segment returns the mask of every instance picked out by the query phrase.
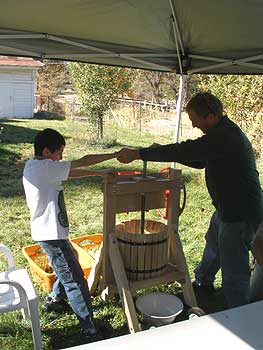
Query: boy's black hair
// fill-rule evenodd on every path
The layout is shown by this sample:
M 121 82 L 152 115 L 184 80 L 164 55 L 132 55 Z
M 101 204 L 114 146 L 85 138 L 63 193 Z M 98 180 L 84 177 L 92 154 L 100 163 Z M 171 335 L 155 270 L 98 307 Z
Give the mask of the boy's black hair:
M 60 149 L 61 146 L 65 146 L 65 140 L 63 136 L 57 131 L 53 129 L 49 128 L 48 128 L 39 132 L 36 136 L 34 142 L 34 150 L 35 156 L 42 156 L 42 153 L 45 147 L 48 148 L 51 153 L 52 153 L 57 150 Z

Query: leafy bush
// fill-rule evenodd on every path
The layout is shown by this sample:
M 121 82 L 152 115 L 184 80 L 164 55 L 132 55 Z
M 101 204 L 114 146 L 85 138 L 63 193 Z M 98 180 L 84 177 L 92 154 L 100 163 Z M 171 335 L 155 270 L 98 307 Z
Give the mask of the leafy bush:
M 88 144 L 92 146 L 96 146 L 103 149 L 106 149 L 119 146 L 119 144 L 116 139 L 108 137 L 104 137 L 103 139 L 94 139 L 94 138 L 89 141 L 88 140 Z
M 222 102 L 226 112 L 242 129 L 247 135 L 252 143 L 256 156 L 258 157 L 262 156 L 263 123 L 263 97 L 262 93 L 263 89 L 263 76 L 259 75 L 200 75 L 192 78 L 191 84 L 194 86 L 194 92 L 201 91 L 209 91 L 218 97 Z

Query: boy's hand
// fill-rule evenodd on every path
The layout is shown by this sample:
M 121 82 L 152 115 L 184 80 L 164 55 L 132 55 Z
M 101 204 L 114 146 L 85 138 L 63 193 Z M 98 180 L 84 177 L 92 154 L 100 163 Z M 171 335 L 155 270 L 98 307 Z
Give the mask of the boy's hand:
M 107 176 L 116 177 L 118 174 L 118 172 L 114 170 L 110 169 L 106 169 L 104 170 L 100 170 L 96 171 L 96 174 L 94 175 L 100 176 L 104 178 L 109 177 Z

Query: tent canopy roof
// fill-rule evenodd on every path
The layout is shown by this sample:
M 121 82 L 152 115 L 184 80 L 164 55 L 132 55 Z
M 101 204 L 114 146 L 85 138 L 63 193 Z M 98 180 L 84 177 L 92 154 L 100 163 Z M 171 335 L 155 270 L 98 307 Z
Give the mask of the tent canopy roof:
M 263 13 L 263 2 L 259 0 L 224 0 L 218 1 L 202 0 L 70 0 L 14 0 L 10 1 L 2 1 L 0 7 L 0 54 L 41 58 L 69 60 L 131 67 L 163 71 L 174 71 L 178 73 L 212 73 L 263 74 L 263 36 L 261 32 Z

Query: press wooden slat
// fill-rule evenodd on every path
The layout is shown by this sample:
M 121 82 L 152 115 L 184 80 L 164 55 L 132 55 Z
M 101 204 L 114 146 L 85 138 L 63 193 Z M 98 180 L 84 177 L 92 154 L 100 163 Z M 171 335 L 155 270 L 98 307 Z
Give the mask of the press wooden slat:
M 152 266 L 152 246 L 149 244 L 145 246 L 145 270 L 147 271 L 151 270 Z M 152 241 L 152 236 L 153 235 L 149 234 L 144 236 L 146 236 L 146 241 L 147 243 L 151 243 Z M 144 279 L 147 279 L 151 277 L 151 273 L 149 272 L 145 272 L 144 275 Z
M 151 270 L 153 270 L 157 269 L 158 265 L 158 250 L 160 250 L 161 246 L 162 245 L 153 244 L 151 247 L 151 256 L 152 254 L 151 263 Z M 158 236 L 160 235 L 152 233 L 154 234 L 150 235 L 152 236 L 152 241 L 153 243 L 158 241 Z M 150 273 L 150 278 L 152 278 L 158 275 L 156 271 L 154 271 Z
M 109 245 L 110 249 L 110 253 L 109 253 L 117 286 L 122 302 L 127 319 L 129 327 L 131 333 L 140 331 L 139 323 L 137 317 L 135 308 L 127 279 L 124 268 L 123 263 L 118 247 L 118 241 L 110 234 Z
M 138 270 L 141 272 L 137 274 L 137 280 L 143 280 L 144 278 L 144 273 L 142 271 L 144 270 L 145 266 L 145 245 L 142 245 L 138 247 Z M 140 235 L 140 241 L 141 243 L 145 243 L 146 239 L 145 236 L 147 235 Z

